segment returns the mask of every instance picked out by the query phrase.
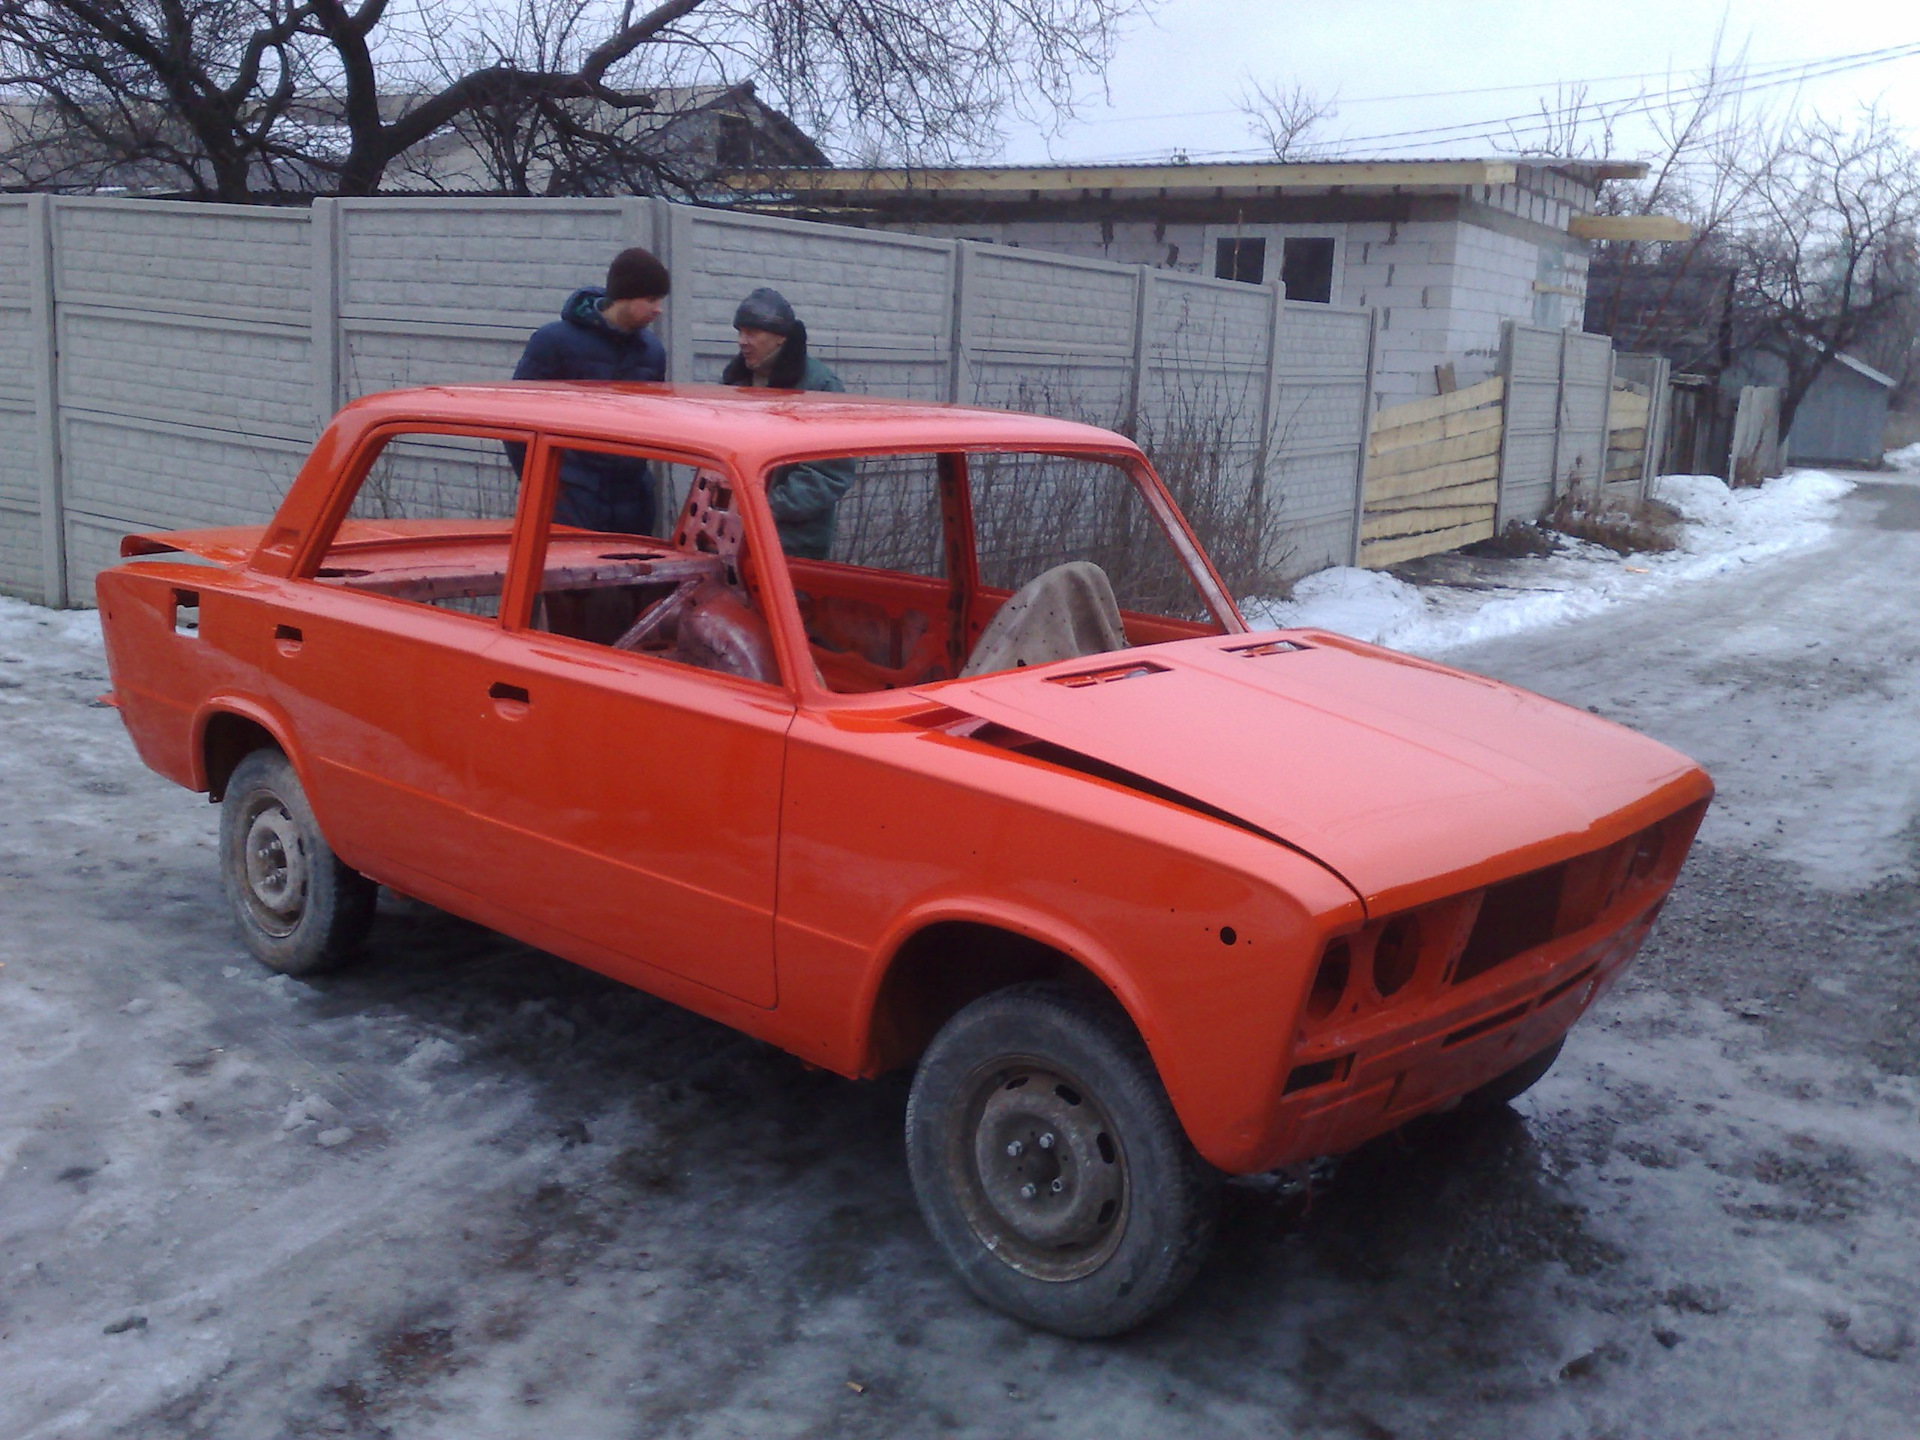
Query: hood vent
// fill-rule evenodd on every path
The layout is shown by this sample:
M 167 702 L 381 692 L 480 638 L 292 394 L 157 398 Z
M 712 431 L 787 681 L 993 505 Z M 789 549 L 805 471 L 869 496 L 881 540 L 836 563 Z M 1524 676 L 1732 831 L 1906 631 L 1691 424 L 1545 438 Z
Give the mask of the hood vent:
M 1224 647 L 1227 653 L 1249 658 L 1256 658 L 1294 651 L 1302 651 L 1311 647 L 1289 640 L 1269 640 L 1250 644 Z
M 1084 688 L 1166 672 L 1168 667 L 1151 661 L 1133 661 L 1096 670 L 1047 677 L 1047 683 L 1059 685 L 1069 688 Z

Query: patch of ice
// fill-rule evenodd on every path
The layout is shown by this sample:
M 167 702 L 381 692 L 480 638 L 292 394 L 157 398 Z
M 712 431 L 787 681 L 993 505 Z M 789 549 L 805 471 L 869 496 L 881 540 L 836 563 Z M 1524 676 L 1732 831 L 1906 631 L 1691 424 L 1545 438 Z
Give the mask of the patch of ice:
M 1883 458 L 1888 468 L 1907 473 L 1920 473 L 1920 441 L 1897 450 L 1886 453 Z
M 1527 570 L 1529 580 L 1504 588 L 1417 587 L 1382 572 L 1336 567 L 1301 579 L 1288 602 L 1250 601 L 1242 608 L 1254 628 L 1320 628 L 1414 653 L 1434 654 L 1478 641 L 1535 630 L 1597 613 L 1618 604 L 1814 544 L 1828 535 L 1838 500 L 1854 487 L 1851 482 L 1821 471 L 1798 470 L 1760 486 L 1735 490 L 1714 476 L 1664 476 L 1655 482 L 1653 496 L 1682 513 L 1678 548 L 1672 552 L 1621 557 L 1596 545 L 1574 542 Z

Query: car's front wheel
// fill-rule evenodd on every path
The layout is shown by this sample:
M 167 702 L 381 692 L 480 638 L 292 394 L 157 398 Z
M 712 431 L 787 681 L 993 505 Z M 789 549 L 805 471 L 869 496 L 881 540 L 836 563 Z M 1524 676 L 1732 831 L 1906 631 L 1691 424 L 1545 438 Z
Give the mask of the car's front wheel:
M 364 939 L 373 917 L 378 886 L 339 861 L 323 837 L 291 763 L 280 750 L 263 748 L 245 755 L 228 780 L 222 799 L 220 850 L 225 889 L 243 939 L 254 955 L 273 970 L 295 976 L 317 973 L 347 959 Z
M 1462 1097 L 1461 1108 L 1471 1112 L 1481 1112 L 1499 1109 L 1520 1096 L 1545 1077 L 1559 1056 L 1564 1045 L 1564 1036 L 1548 1047 Z
M 962 1009 L 941 1029 L 921 1060 L 907 1109 L 907 1149 L 914 1187 L 930 1231 L 972 1290 L 989 1304 L 1036 1326 L 1074 1336 L 1111 1336 L 1134 1327 L 1171 1302 L 1192 1279 L 1212 1242 L 1219 1179 L 1188 1142 L 1141 1040 L 1116 1003 L 1051 985 L 1023 985 L 989 995 Z

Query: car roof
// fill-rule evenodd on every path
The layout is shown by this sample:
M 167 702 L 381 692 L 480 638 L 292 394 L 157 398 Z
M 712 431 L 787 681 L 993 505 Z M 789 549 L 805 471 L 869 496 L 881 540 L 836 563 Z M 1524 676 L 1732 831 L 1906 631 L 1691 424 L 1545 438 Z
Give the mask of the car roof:
M 980 448 L 1100 450 L 1109 453 L 1137 453 L 1137 447 L 1123 436 L 1088 424 L 1010 411 L 874 396 L 686 384 L 567 381 L 434 386 L 379 393 L 354 402 L 341 413 L 362 423 L 421 422 L 517 427 L 630 441 L 710 453 L 745 465 L 796 453 L 864 452 Z

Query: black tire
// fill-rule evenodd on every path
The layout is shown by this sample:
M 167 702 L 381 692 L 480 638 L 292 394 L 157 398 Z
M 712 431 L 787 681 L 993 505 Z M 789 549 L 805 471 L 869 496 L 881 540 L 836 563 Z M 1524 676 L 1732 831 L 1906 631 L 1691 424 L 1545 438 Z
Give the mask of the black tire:
M 1490 1111 L 1504 1106 L 1528 1090 L 1547 1074 L 1559 1056 L 1564 1045 L 1564 1036 L 1548 1047 L 1464 1096 L 1460 1108 L 1469 1111 Z
M 279 749 L 261 748 L 246 754 L 229 778 L 223 795 L 220 829 L 220 855 L 226 893 L 243 939 L 254 955 L 271 969 L 293 976 L 311 975 L 338 965 L 350 957 L 364 939 L 373 917 L 378 886 L 339 861 L 322 835 L 291 763 Z
M 920 1062 L 905 1115 L 909 1167 L 920 1208 L 938 1244 L 973 1292 L 988 1304 L 1037 1327 L 1077 1337 L 1109 1336 L 1134 1328 L 1174 1300 L 1190 1282 L 1212 1245 L 1218 1202 L 1218 1177 L 1189 1144 L 1140 1038 L 1116 1003 L 1056 986 L 1033 984 L 995 992 L 965 1007 L 940 1030 Z

